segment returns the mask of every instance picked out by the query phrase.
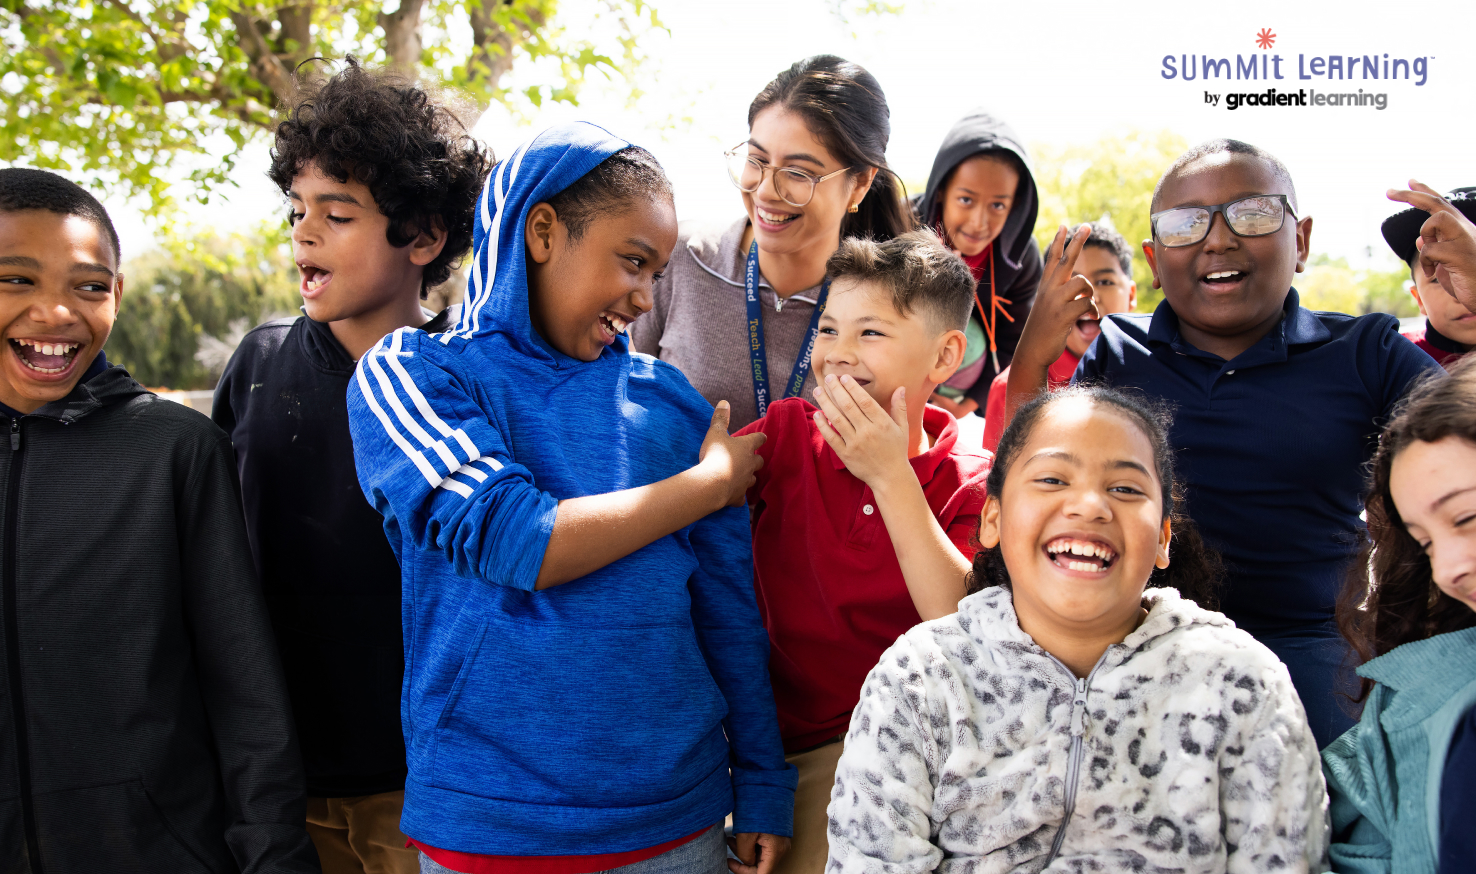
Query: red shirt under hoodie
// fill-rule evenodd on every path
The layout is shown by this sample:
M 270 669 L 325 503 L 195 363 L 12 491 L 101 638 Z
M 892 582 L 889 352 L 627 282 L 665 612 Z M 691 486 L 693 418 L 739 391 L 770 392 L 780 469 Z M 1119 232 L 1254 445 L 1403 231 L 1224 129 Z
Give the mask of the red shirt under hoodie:
M 920 622 L 871 489 L 849 472 L 810 420 L 816 407 L 795 397 L 772 403 L 766 416 L 738 433 L 763 432 L 768 438 L 759 451 L 765 462 L 748 497 L 753 511 L 755 586 L 759 607 L 771 640 L 770 673 L 785 750 L 793 753 L 825 742 L 845 732 L 865 678 L 884 652 L 905 631 Z M 924 411 L 923 429 L 933 438 L 932 448 L 910 460 L 931 509 L 952 542 L 969 558 L 975 553 L 972 545 L 985 496 L 984 482 L 991 463 L 990 453 L 957 447 L 958 428 L 951 414 L 930 405 Z

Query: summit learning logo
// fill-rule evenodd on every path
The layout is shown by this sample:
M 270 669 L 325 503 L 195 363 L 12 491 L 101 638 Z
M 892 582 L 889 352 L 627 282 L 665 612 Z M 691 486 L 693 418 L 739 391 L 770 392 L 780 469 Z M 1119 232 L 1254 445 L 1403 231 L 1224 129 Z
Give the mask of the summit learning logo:
M 1321 91 L 1311 86 L 1289 90 L 1277 85 L 1262 90 L 1232 92 L 1204 91 L 1205 103 L 1234 110 L 1244 107 L 1369 107 L 1380 111 L 1388 107 L 1389 91 L 1405 87 L 1423 87 L 1429 80 L 1432 56 L 1404 57 L 1377 50 L 1379 46 L 1359 46 L 1359 54 L 1284 54 L 1271 52 L 1279 37 L 1269 26 L 1254 33 L 1253 44 L 1261 51 L 1222 57 L 1201 53 L 1165 54 L 1161 59 L 1160 76 L 1166 80 L 1184 82 L 1303 82 L 1326 84 L 1329 90 Z

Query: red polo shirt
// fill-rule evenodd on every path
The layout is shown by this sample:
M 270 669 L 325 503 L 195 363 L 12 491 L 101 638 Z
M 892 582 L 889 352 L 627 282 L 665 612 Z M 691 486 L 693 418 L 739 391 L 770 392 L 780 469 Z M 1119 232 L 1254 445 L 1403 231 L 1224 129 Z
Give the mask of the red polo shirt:
M 920 620 L 870 488 L 849 472 L 821 436 L 810 417 L 817 408 L 801 399 L 783 399 L 769 406 L 767 415 L 738 433 L 763 432 L 768 438 L 760 450 L 765 462 L 748 497 L 753 511 L 755 585 L 758 603 L 771 640 L 770 672 L 785 749 L 790 752 L 811 747 L 845 732 L 866 676 L 888 646 Z M 951 414 L 930 405 L 924 411 L 924 429 L 935 438 L 931 449 L 911 460 L 931 510 L 955 545 L 971 558 L 991 457 L 987 452 L 957 448 L 958 427 Z
M 1008 366 L 992 380 L 986 403 L 983 446 L 991 452 L 995 451 L 1007 423 L 1004 420 L 1009 372 Z M 1080 359 L 1068 349 L 1048 368 L 1048 387 L 1052 391 L 1069 384 Z

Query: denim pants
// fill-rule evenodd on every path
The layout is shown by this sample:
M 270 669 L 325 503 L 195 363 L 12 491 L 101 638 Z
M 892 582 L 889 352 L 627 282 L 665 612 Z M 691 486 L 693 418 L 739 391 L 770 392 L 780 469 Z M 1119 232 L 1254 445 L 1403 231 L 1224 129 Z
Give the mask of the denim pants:
M 720 823 L 688 843 L 647 860 L 605 871 L 597 874 L 727 874 L 727 848 L 725 844 L 723 827 Z M 420 874 L 456 874 L 452 870 L 442 866 L 421 853 L 420 858 Z

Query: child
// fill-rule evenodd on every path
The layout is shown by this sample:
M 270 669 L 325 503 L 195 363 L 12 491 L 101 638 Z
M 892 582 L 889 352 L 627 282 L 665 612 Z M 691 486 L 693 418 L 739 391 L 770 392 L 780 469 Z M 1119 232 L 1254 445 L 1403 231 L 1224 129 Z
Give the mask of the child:
M 918 621 L 954 613 L 961 597 L 989 463 L 988 453 L 958 446 L 958 424 L 944 411 L 921 402 L 957 368 L 964 349 L 963 329 L 973 304 L 973 280 L 966 266 L 924 229 L 882 243 L 858 238 L 845 239 L 827 264 L 832 290 L 820 322 L 814 357 L 821 383 L 814 395 L 821 410 L 799 398 L 775 401 L 766 417 L 742 430 L 768 436 L 760 451 L 765 461 L 752 490 L 755 584 L 772 648 L 772 675 L 783 743 L 799 773 L 793 846 L 781 869 L 788 874 L 819 874 L 824 868 L 827 843 L 825 813 L 842 735 L 867 673 L 887 646 Z
M 1348 640 L 1362 658 L 1361 721 L 1323 752 L 1332 816 L 1332 862 L 1339 872 L 1468 871 L 1476 854 L 1476 835 L 1470 827 L 1476 803 L 1471 776 L 1476 769 L 1476 559 L 1469 523 L 1476 506 L 1476 368 L 1468 359 L 1453 368 L 1449 379 L 1428 379 L 1407 400 L 1384 433 L 1372 464 L 1372 489 L 1366 504 L 1370 537 L 1341 596 L 1337 614 Z
M 919 625 L 891 646 L 868 677 L 849 727 L 830 806 L 830 872 L 1101 871 L 1320 871 L 1326 867 L 1326 798 L 1316 747 L 1286 670 L 1265 647 L 1202 604 L 1212 603 L 1217 562 L 1175 509 L 1173 459 L 1162 414 L 1113 389 L 1073 387 L 1037 398 L 1021 410 L 1002 437 L 991 473 L 968 596 L 955 615 Z
M 1010 363 L 1042 274 L 1040 251 L 1032 236 L 1038 209 L 1037 193 L 1024 144 L 1007 124 L 985 111 L 975 110 L 958 121 L 943 140 L 923 194 L 912 201 L 920 224 L 935 231 L 970 266 L 976 285 L 975 298 L 978 320 L 971 318 L 967 328 L 968 350 L 958 371 L 930 400 L 960 418 L 978 410 L 985 403 L 994 377 Z
M 1409 204 L 1430 214 L 1420 229 L 1416 243 L 1420 256 L 1420 267 L 1428 278 L 1435 279 L 1446 292 L 1461 301 L 1467 309 L 1476 312 L 1476 225 L 1455 206 L 1430 188 L 1412 179 L 1411 190 L 1390 190 L 1386 193 L 1389 199 Z
M 1176 406 L 1171 442 L 1183 466 L 1189 515 L 1227 560 L 1230 581 L 1222 605 L 1227 616 L 1271 648 L 1287 664 L 1320 745 L 1329 743 L 1352 724 L 1342 704 L 1348 673 L 1344 667 L 1346 649 L 1332 619 L 1337 593 L 1361 535 L 1362 472 L 1379 427 L 1411 382 L 1439 365 L 1398 334 L 1398 321 L 1384 313 L 1359 317 L 1303 310 L 1291 282 L 1308 257 L 1312 220 L 1298 217 L 1295 191 L 1285 166 L 1267 152 L 1237 140 L 1215 140 L 1191 149 L 1164 174 L 1153 197 L 1153 238 L 1142 247 L 1165 298 L 1153 314 L 1109 316 L 1073 378 L 1139 388 Z M 1010 401 L 1044 388 L 1046 367 L 1059 356 L 1070 328 L 1091 305 L 1088 281 L 1079 276 L 1068 280 L 1084 234 L 1080 229 L 1068 246 L 1064 227 L 1047 255 L 1049 267 L 1025 332 L 1009 382 Z
M 753 451 L 762 438 L 726 436 L 726 406 L 715 413 L 672 366 L 628 351 L 627 327 L 651 308 L 651 289 L 678 237 L 670 184 L 651 155 L 590 124 L 551 128 L 495 167 L 477 204 L 472 275 L 459 320 L 442 334 L 402 328 L 382 340 L 360 361 L 349 394 L 350 421 L 361 488 L 379 512 L 404 574 L 405 680 L 402 703 L 409 769 L 402 827 L 423 853 L 422 871 L 534 870 L 570 874 L 645 864 L 652 870 L 725 871 L 722 819 L 733 810 L 738 854 L 749 870 L 768 869 L 788 845 L 795 775 L 783 761 L 766 667 L 768 645 L 754 601 L 745 513 L 737 508 L 761 461 Z
M 0 870 L 58 873 L 187 871 L 315 872 L 319 868 L 303 823 L 302 772 L 267 614 L 252 568 L 226 437 L 199 414 L 150 393 L 102 354 L 122 295 L 118 238 L 106 211 L 91 195 L 57 175 L 11 167 L 0 171 L 0 317 L 5 339 L 0 375 L 0 413 L 7 431 L 2 531 L 4 674 L 0 684 L 0 759 L 5 762 L 0 788 L 7 800 L 0 817 Z
M 1414 286 L 1410 291 L 1426 321 L 1425 327 L 1404 333 L 1408 338 L 1447 369 L 1476 344 L 1476 315 L 1440 286 L 1437 280 L 1420 269 L 1417 242 L 1423 225 L 1431 215 L 1420 208 L 1411 208 L 1391 216 L 1383 222 L 1381 228 L 1384 238 L 1398 257 L 1409 265 Z M 1460 188 L 1445 196 L 1447 201 L 1468 219 L 1476 215 L 1476 188 Z
M 419 307 L 425 290 L 444 281 L 471 243 L 474 203 L 488 168 L 487 157 L 449 112 L 408 81 L 363 69 L 350 59 L 345 69 L 318 88 L 305 87 L 287 120 L 278 127 L 270 176 L 290 200 L 293 243 L 306 316 L 270 322 L 247 334 L 228 365 L 215 394 L 213 418 L 233 439 L 252 549 L 272 614 L 307 772 L 308 827 L 326 872 L 418 872 L 418 857 L 399 829 L 406 766 L 398 703 L 403 674 L 399 568 L 376 513 L 358 490 L 345 397 L 356 360 L 384 335 L 402 327 L 444 331 L 450 314 L 431 315 Z
M 1049 389 L 1054 390 L 1069 383 L 1080 360 L 1100 332 L 1100 318 L 1109 314 L 1132 311 L 1136 305 L 1136 284 L 1132 277 L 1132 250 L 1128 243 L 1108 221 L 1089 223 L 1090 233 L 1078 257 L 1077 270 L 1090 281 L 1096 309 L 1081 316 L 1067 335 L 1065 349 L 1048 370 Z M 985 418 L 984 447 L 991 451 L 995 449 L 1006 424 L 1004 414 L 1009 370 L 1007 366 L 993 381 L 989 391 Z

